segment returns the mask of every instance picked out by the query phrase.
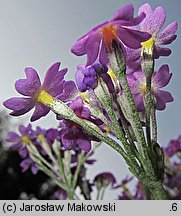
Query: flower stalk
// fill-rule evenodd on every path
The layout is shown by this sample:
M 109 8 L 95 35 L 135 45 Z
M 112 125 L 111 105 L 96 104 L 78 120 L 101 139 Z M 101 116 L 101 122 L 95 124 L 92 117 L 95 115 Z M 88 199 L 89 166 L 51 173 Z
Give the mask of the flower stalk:
M 151 81 L 152 83 L 152 75 L 154 71 L 154 66 L 155 64 L 153 56 L 153 46 L 152 42 L 150 46 L 149 44 L 149 47 L 142 45 L 143 46 L 142 51 L 142 70 L 144 71 L 146 79 L 146 87 L 145 102 L 146 120 L 146 129 L 147 143 L 150 148 L 151 148 L 151 129 L 150 124 L 151 110 L 153 105 L 152 96 Z M 144 44 L 143 42 L 142 44 Z
M 153 187 L 149 186 L 154 184 L 152 192 L 153 196 L 156 198 L 166 199 L 166 196 L 164 194 L 164 189 L 160 185 L 162 180 L 160 180 L 160 184 L 156 184 L 158 178 L 161 179 L 157 171 L 163 168 L 161 167 L 158 168 L 158 164 L 155 165 L 154 159 L 159 163 L 158 158 L 157 152 L 153 160 L 152 159 L 150 145 L 151 145 L 150 124 L 150 119 L 152 103 L 151 90 L 151 79 L 153 71 L 154 66 L 154 62 L 149 60 L 146 65 L 144 65 L 146 77 L 146 98 L 145 96 L 146 104 L 146 126 L 147 144 L 145 138 L 144 133 L 138 113 L 134 102 L 132 96 L 129 86 L 126 79 L 125 72 L 123 72 L 122 68 L 126 68 L 121 64 L 124 64 L 124 60 L 122 60 L 123 56 L 123 52 L 121 46 L 113 40 L 112 47 L 113 47 L 113 51 L 110 56 L 110 60 L 112 69 L 119 79 L 123 88 L 125 98 L 130 106 L 130 122 L 133 128 L 138 144 L 142 148 L 139 148 L 141 155 L 141 163 L 144 169 L 144 172 L 139 174 L 138 178 L 142 179 L 143 183 L 148 186 L 149 190 Z M 145 181 L 147 175 L 150 181 Z M 136 175 L 134 172 L 134 168 L 130 170 Z M 156 192 L 157 190 L 160 190 L 156 193 Z
M 141 123 L 139 115 L 136 109 L 135 103 L 134 103 L 132 95 L 129 87 L 127 81 L 125 74 L 126 76 L 126 71 L 123 72 L 121 68 L 126 68 L 122 66 L 122 64 L 123 60 L 121 60 L 119 59 L 124 57 L 122 53 L 123 53 L 121 46 L 113 40 L 112 44 L 113 50 L 113 51 L 110 55 L 110 60 L 112 69 L 116 76 L 120 78 L 120 80 L 119 80 L 124 90 L 125 100 L 126 98 L 127 103 L 129 106 L 129 110 L 130 122 L 131 124 L 137 140 L 139 144 L 139 147 L 142 161 L 144 161 L 142 165 L 146 171 L 147 171 L 153 174 L 153 170 L 152 167 L 147 150 L 147 147 L 143 129 Z

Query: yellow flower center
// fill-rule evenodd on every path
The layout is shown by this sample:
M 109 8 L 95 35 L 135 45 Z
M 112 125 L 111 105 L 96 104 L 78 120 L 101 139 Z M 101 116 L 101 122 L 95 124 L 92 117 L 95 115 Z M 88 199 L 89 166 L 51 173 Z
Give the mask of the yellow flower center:
M 141 86 L 141 90 L 142 94 L 146 94 L 146 83 L 143 83 Z M 152 82 L 151 87 L 151 91 L 154 91 L 154 87 Z
M 145 83 L 144 84 L 143 83 L 141 87 L 141 91 L 144 95 L 146 92 L 146 83 Z
M 102 28 L 101 28 L 100 32 L 101 31 L 105 45 L 110 48 L 112 44 L 112 41 L 113 39 L 117 41 L 116 31 L 116 27 L 113 25 L 108 25 L 106 26 Z
M 44 90 L 40 90 L 36 96 L 37 101 L 49 107 L 50 106 L 54 103 L 54 100 L 52 96 Z
M 22 142 L 26 144 L 29 144 L 31 141 L 28 136 L 25 135 L 21 137 Z
M 45 138 L 43 134 L 39 134 L 38 137 L 38 139 L 41 143 L 44 142 Z
M 89 100 L 90 98 L 90 96 L 88 92 L 83 93 L 79 92 L 79 95 L 82 99 L 87 100 L 85 99 Z
M 112 79 L 116 79 L 116 77 L 115 73 L 111 70 L 109 68 L 108 72 L 107 72 Z
M 105 129 L 105 134 L 107 134 L 111 131 L 109 127 L 107 126 L 103 126 L 104 131 Z
M 143 51 L 150 55 L 152 54 L 153 50 L 154 43 L 154 39 L 152 36 L 150 39 L 146 41 L 141 43 Z
M 122 183 L 121 186 L 123 189 L 123 190 L 128 191 L 128 189 L 126 185 L 127 184 Z

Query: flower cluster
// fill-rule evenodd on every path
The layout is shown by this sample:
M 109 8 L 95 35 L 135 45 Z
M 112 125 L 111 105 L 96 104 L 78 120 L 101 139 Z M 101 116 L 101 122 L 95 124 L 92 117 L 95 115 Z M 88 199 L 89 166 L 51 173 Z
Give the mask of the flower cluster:
M 112 47 L 112 41 L 114 40 L 120 44 L 123 50 L 124 55 L 127 62 L 127 69 L 130 65 L 134 65 L 134 69 L 130 75 L 128 70 L 127 79 L 135 101 L 138 111 L 144 111 L 144 96 L 146 92 L 146 78 L 142 69 L 140 60 L 143 50 L 146 49 L 148 53 L 152 50 L 155 59 L 162 55 L 166 56 L 171 53 L 170 49 L 161 46 L 169 44 L 176 39 L 176 31 L 178 26 L 177 22 L 174 22 L 169 25 L 162 31 L 160 31 L 165 21 L 166 17 L 165 10 L 161 7 L 157 7 L 154 11 L 148 3 L 145 3 L 139 9 L 138 16 L 133 18 L 134 10 L 133 5 L 128 5 L 118 11 L 111 20 L 105 22 L 94 28 L 78 40 L 71 49 L 73 53 L 79 56 L 82 55 L 87 54 L 87 65 L 79 65 L 76 75 L 76 82 L 79 90 L 82 92 L 94 90 L 98 84 L 98 78 L 101 77 L 107 85 L 111 93 L 115 91 L 111 80 L 112 76 L 108 71 L 109 66 L 110 68 L 109 51 Z M 41 85 L 40 79 L 35 69 L 29 67 L 25 69 L 25 71 L 27 78 L 16 81 L 15 85 L 16 91 L 26 97 L 20 98 L 14 97 L 4 102 L 4 106 L 12 110 L 11 115 L 17 116 L 25 114 L 35 107 L 35 110 L 31 118 L 31 122 L 37 120 L 43 116 L 47 115 L 50 109 L 46 104 L 47 103 L 53 101 L 52 97 L 57 98 L 65 102 L 74 98 L 79 104 L 79 99 L 76 99 L 76 97 L 79 93 L 72 81 L 65 81 L 63 76 L 67 73 L 67 69 L 59 69 L 61 63 L 55 63 L 47 71 L 43 84 Z M 152 93 L 156 99 L 156 108 L 159 110 L 164 110 L 167 102 L 172 102 L 173 98 L 170 93 L 160 90 L 160 89 L 169 83 L 171 76 L 168 65 L 163 65 L 159 70 L 153 73 L 151 86 L 152 88 Z M 116 78 L 114 74 L 114 82 Z
M 6 142 L 10 143 L 10 148 L 13 150 L 18 150 L 19 154 L 23 160 L 22 161 L 20 165 L 22 168 L 22 172 L 26 172 L 30 167 L 33 174 L 37 174 L 38 168 L 35 163 L 33 159 L 32 159 L 28 148 L 32 143 L 39 151 L 39 152 L 45 156 L 47 156 L 47 154 L 43 148 L 42 147 L 41 142 L 45 139 L 48 144 L 52 145 L 56 139 L 60 141 L 60 137 L 57 129 L 53 129 L 53 128 L 46 130 L 39 127 L 35 128 L 37 129 L 33 131 L 31 123 L 26 128 L 24 125 L 20 125 L 19 128 L 19 134 L 14 132 L 8 132 L 8 136 L 6 140 Z

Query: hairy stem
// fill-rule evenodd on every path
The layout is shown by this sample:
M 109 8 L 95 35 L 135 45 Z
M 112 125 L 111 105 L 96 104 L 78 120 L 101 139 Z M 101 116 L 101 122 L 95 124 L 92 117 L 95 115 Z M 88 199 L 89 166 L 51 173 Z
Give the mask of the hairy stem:
M 150 123 L 150 117 L 152 104 L 151 89 L 151 77 L 149 76 L 147 77 L 146 78 L 146 87 L 145 102 L 146 118 L 146 129 L 147 143 L 150 148 L 151 148 L 151 138 Z
M 167 200 L 168 198 L 168 196 L 166 192 L 163 187 L 161 182 L 156 182 L 155 185 L 155 187 L 150 188 L 150 190 L 155 200 Z
M 135 158 L 134 150 L 131 145 L 127 142 L 125 135 L 122 130 L 120 125 L 113 110 L 113 102 L 111 96 L 108 91 L 106 84 L 102 79 L 103 78 L 98 78 L 98 84 L 99 82 L 97 89 L 94 90 L 94 92 L 98 100 L 104 109 L 105 109 L 109 116 L 111 120 L 113 127 L 114 125 L 115 131 L 114 129 L 115 134 L 121 142 L 129 158 L 130 162 L 134 168 L 139 169 L 139 166 Z
M 145 138 L 144 133 L 139 115 L 136 109 L 136 107 L 126 78 L 126 72 L 121 69 L 124 68 L 122 64 L 122 60 L 121 60 L 120 56 L 122 56 L 122 49 L 117 43 L 113 41 L 113 48 L 114 52 L 110 54 L 110 58 L 111 66 L 113 71 L 116 75 L 118 79 L 119 79 L 124 90 L 125 97 L 129 106 L 129 110 L 128 110 L 131 121 L 130 122 L 131 124 L 136 137 L 139 144 L 139 149 L 141 156 L 142 164 L 145 170 L 145 171 L 150 173 L 150 175 L 154 175 L 154 173 L 150 158 L 147 150 L 147 146 Z
M 153 142 L 157 143 L 157 123 L 156 114 L 156 110 L 155 106 L 152 106 L 151 114 L 152 124 L 152 138 Z

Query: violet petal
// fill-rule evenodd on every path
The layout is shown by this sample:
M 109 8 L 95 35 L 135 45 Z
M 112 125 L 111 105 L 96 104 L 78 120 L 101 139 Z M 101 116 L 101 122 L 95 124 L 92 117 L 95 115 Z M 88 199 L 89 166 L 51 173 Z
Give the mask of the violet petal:
M 174 99 L 170 93 L 166 91 L 158 90 L 159 91 L 155 92 L 156 102 L 156 106 L 157 110 L 164 110 L 166 107 L 166 103 L 169 102 L 173 102 L 174 100 Z
M 34 103 L 31 98 L 22 98 L 15 97 L 11 98 L 5 101 L 3 104 L 6 108 L 13 110 L 14 111 L 10 113 L 10 115 L 17 116 L 22 115 L 28 112 L 34 107 Z
M 175 34 L 178 28 L 178 23 L 176 22 L 172 22 L 174 23 L 169 24 L 162 32 L 158 34 L 157 41 L 158 41 L 157 43 L 165 45 L 172 43 L 176 38 L 177 36 Z
M 148 32 L 153 35 L 160 31 L 164 23 L 166 18 L 166 14 L 164 8 L 162 7 L 158 7 L 153 11 L 148 3 L 144 4 L 139 8 L 139 10 L 138 14 L 144 12 L 146 15 L 145 19 L 140 23 L 141 30 L 144 31 Z
M 173 73 L 169 73 L 169 69 L 168 65 L 162 65 L 159 70 L 155 73 L 154 77 L 152 78 L 154 83 L 155 84 L 160 88 L 166 86 L 169 82 L 171 78 L 172 74 Z
M 16 81 L 15 86 L 15 87 L 18 92 L 19 93 L 25 96 L 33 96 L 39 89 L 41 85 L 40 79 L 35 69 L 28 67 L 24 69 L 26 70 L 25 71 L 27 79 L 20 79 Z
M 91 142 L 85 134 L 81 131 L 80 130 L 78 134 L 77 143 L 78 147 L 86 152 L 89 152 L 91 148 Z
M 117 34 L 120 40 L 127 46 L 131 48 L 136 49 L 141 48 L 141 42 L 148 40 L 151 36 L 147 33 L 144 33 L 139 31 L 126 28 L 120 27 L 116 29 L 117 33 Z
M 112 19 L 115 20 L 128 20 L 128 21 L 132 19 L 133 19 L 134 11 L 134 9 L 133 4 L 129 4 L 123 7 L 124 8 L 119 9 L 113 17 Z
M 30 120 L 32 122 L 37 120 L 42 117 L 47 115 L 49 113 L 50 109 L 44 105 L 40 103 L 37 103 L 35 107 L 35 110 Z

